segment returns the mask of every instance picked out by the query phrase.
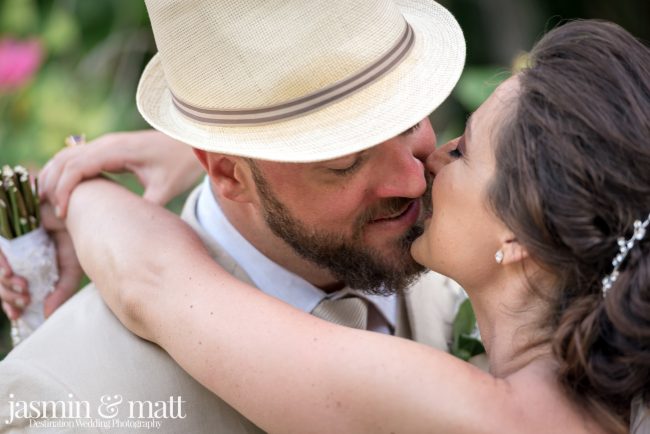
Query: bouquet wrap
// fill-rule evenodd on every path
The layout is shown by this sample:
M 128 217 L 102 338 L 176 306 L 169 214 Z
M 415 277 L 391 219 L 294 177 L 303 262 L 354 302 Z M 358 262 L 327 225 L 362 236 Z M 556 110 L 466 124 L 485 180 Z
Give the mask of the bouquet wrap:
M 31 302 L 27 305 L 19 319 L 14 322 L 12 329 L 12 338 L 15 345 L 28 336 L 44 322 L 44 300 L 53 289 L 58 279 L 56 252 L 54 244 L 44 229 L 40 227 L 16 238 L 8 239 L 0 236 L 0 248 L 7 259 L 15 275 L 22 276 L 27 280 L 31 298 Z

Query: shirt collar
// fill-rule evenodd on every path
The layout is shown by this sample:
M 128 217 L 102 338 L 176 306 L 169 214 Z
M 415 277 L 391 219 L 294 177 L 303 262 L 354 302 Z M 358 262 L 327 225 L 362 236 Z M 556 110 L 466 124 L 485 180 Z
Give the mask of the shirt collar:
M 257 287 L 267 294 L 277 298 L 301 310 L 309 313 L 325 298 L 337 299 L 351 293 L 361 296 L 374 304 L 391 326 L 395 327 L 397 312 L 396 296 L 388 296 L 368 295 L 354 289 L 346 288 L 331 294 L 327 294 L 304 279 L 278 265 L 260 252 L 234 228 L 221 209 L 212 192 L 210 178 L 206 176 L 197 202 L 196 213 L 200 225 L 237 263 L 246 273 Z

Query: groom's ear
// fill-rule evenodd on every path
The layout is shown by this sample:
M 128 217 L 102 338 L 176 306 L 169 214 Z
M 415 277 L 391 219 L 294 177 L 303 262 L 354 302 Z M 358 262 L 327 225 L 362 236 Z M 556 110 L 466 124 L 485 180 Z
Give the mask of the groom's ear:
M 251 202 L 254 197 L 254 182 L 250 174 L 250 171 L 244 159 L 240 157 L 210 152 L 194 148 L 193 150 L 197 158 L 211 179 L 212 186 L 216 194 L 227 199 L 239 202 Z

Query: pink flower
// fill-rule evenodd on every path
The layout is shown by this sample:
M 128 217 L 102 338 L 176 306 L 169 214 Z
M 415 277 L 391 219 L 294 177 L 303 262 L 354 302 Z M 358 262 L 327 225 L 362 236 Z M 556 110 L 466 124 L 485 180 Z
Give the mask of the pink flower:
M 0 39 L 0 90 L 8 90 L 20 87 L 30 80 L 40 65 L 42 58 L 42 50 L 41 45 L 38 40 L 34 39 L 24 41 L 20 41 L 9 38 Z

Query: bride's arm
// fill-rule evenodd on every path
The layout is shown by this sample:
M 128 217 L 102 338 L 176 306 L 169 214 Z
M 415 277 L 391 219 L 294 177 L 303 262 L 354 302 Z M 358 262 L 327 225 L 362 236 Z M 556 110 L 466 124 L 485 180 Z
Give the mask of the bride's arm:
M 519 411 L 512 396 L 512 387 L 447 354 L 407 340 L 333 325 L 291 307 L 230 276 L 211 259 L 193 231 L 173 215 L 104 180 L 95 180 L 80 185 L 72 195 L 67 222 L 84 269 L 95 282 L 110 307 L 124 324 L 137 334 L 162 346 L 186 371 L 261 427 L 271 432 L 375 433 L 384 432 L 464 432 L 484 429 L 488 432 L 507 432 L 521 421 L 512 416 Z

